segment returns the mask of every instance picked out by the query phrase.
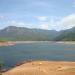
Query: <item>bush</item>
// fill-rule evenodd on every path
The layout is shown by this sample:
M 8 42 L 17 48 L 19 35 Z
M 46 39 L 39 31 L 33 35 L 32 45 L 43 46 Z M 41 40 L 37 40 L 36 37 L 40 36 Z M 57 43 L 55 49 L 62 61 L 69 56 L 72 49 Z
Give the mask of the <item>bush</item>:
M 2 70 L 4 63 L 0 61 L 0 72 Z

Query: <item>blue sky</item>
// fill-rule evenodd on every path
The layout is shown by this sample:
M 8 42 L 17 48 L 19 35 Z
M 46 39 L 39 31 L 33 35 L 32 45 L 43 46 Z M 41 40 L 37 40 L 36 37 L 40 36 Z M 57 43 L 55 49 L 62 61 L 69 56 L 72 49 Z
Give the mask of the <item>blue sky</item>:
M 0 29 L 4 28 L 4 27 L 13 25 L 14 26 L 23 27 L 34 28 L 38 28 L 52 30 L 62 30 L 71 28 L 75 26 L 75 0 L 0 0 Z

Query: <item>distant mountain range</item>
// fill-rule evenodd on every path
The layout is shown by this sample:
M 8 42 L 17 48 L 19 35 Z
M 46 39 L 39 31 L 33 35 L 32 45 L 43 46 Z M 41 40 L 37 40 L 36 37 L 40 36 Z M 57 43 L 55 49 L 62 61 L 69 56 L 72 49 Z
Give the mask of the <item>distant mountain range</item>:
M 23 27 L 9 26 L 1 30 L 0 31 L 0 40 L 6 40 L 10 41 L 8 40 L 15 41 L 75 41 L 75 27 L 70 29 L 59 31 L 54 30 L 50 30 L 36 29 L 31 29 Z
M 16 41 L 14 40 L 19 41 L 46 41 L 53 40 L 58 34 L 58 32 L 54 30 L 49 30 L 35 29 L 31 29 L 23 27 L 9 26 L 1 30 L 0 31 L 0 39 L 9 40 L 11 40 L 14 41 L 12 40 Z

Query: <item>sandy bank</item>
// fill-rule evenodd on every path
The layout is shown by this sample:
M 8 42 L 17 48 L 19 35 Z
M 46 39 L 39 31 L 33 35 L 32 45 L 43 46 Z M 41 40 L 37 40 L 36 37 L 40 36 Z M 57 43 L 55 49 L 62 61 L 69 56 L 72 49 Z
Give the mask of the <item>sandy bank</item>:
M 16 44 L 27 43 L 55 43 L 68 44 L 75 44 L 75 41 L 12 41 L 16 43 Z
M 17 43 L 9 41 L 7 42 L 0 42 L 0 46 L 8 46 L 15 45 Z
M 75 44 L 75 41 L 60 41 L 58 42 L 55 43 L 67 44 Z
M 5 42 L 0 42 L 0 46 L 9 46 L 13 45 L 18 44 L 31 43 L 54 43 L 67 44 L 75 44 L 75 41 L 57 41 L 59 42 L 55 41 L 9 41 Z
M 62 62 L 50 61 L 34 61 L 30 62 L 23 64 L 19 66 L 17 66 L 14 68 L 4 73 L 3 75 L 75 75 L 75 62 L 66 62 L 60 61 Z

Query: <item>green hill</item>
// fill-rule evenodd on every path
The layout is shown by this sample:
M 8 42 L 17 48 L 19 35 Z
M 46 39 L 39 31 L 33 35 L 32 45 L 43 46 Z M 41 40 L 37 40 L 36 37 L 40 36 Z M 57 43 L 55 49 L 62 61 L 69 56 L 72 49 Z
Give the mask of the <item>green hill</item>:
M 57 36 L 58 32 L 54 30 L 48 30 L 36 29 L 32 29 L 21 27 L 10 26 L 5 28 L 1 30 L 0 31 L 0 38 L 1 38 L 5 40 L 19 41 L 48 41 L 52 40 Z
M 73 28 L 62 31 L 60 32 L 62 33 L 53 40 L 57 41 L 75 41 L 75 27 Z

